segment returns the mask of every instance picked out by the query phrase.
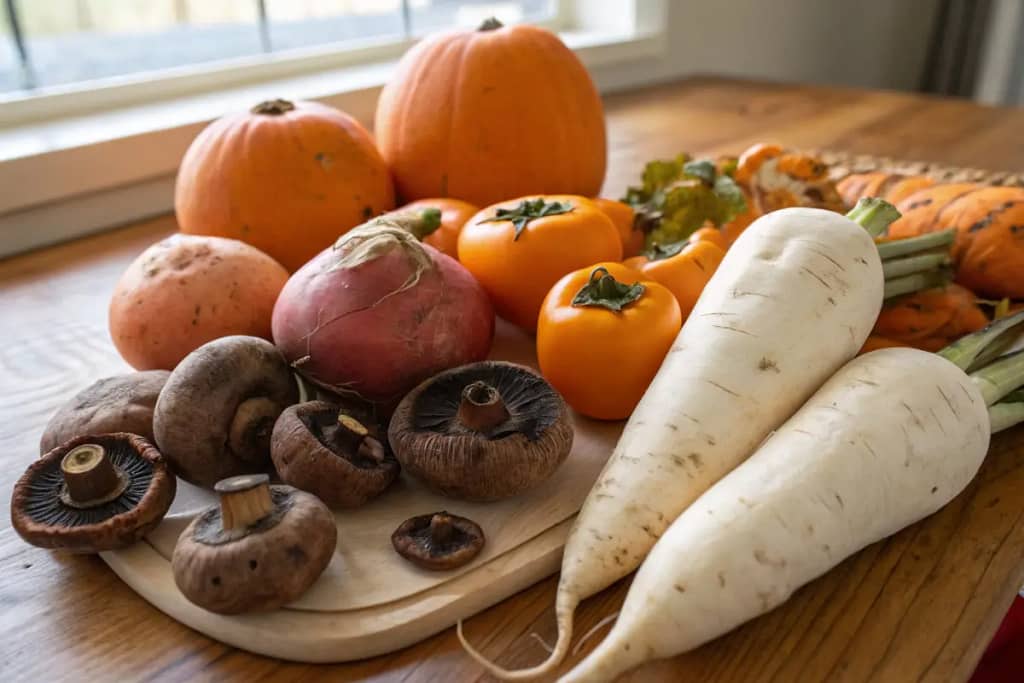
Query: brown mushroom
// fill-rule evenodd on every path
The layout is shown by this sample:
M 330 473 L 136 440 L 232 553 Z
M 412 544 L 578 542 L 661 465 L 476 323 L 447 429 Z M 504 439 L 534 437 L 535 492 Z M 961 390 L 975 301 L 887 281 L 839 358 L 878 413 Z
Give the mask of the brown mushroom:
M 267 471 L 271 468 L 270 441 L 274 423 L 284 408 L 298 401 L 297 385 L 284 357 L 271 343 L 260 338 L 240 335 L 220 338 L 201 346 L 183 359 L 171 374 L 157 401 L 154 416 L 156 443 L 176 474 L 196 485 L 211 487 L 221 479 L 237 475 Z
M 109 377 L 98 380 L 78 393 L 62 406 L 51 418 L 45 429 L 40 442 L 40 454 L 44 454 L 63 443 L 82 435 L 124 432 L 138 434 L 153 443 L 153 411 L 158 396 L 170 373 L 165 370 L 153 370 Z
M 452 569 L 465 565 L 477 556 L 485 544 L 485 537 L 479 525 L 468 519 L 443 511 L 409 518 L 392 533 L 392 545 L 401 556 L 422 568 L 435 571 Z
M 157 449 L 141 436 L 125 433 L 80 436 L 53 449 L 32 464 L 15 485 L 11 502 L 12 525 L 20 536 L 31 545 L 80 553 L 92 553 L 126 547 L 143 537 L 162 520 L 173 500 L 176 489 L 176 481 Z
M 220 495 L 220 504 L 201 512 L 181 534 L 172 554 L 172 568 L 176 584 L 188 600 L 210 611 L 227 614 L 274 609 L 297 599 L 314 583 L 328 565 L 336 547 L 337 531 L 333 515 L 323 503 L 314 496 L 289 486 L 270 486 L 267 474 L 252 474 L 233 477 L 216 483 L 215 489 Z
M 472 501 L 490 501 L 520 494 L 550 477 L 571 451 L 573 431 L 568 410 L 561 396 L 540 376 L 526 367 L 506 362 L 486 361 L 445 371 L 419 385 L 402 400 L 392 418 L 389 430 L 389 442 L 403 469 L 415 478 L 444 495 Z
M 360 420 L 341 407 L 322 401 L 311 401 L 287 408 L 276 421 L 271 440 L 271 453 L 276 470 L 284 483 L 314 494 L 330 507 L 353 507 L 361 505 L 380 494 L 397 478 L 400 467 L 375 425 Z

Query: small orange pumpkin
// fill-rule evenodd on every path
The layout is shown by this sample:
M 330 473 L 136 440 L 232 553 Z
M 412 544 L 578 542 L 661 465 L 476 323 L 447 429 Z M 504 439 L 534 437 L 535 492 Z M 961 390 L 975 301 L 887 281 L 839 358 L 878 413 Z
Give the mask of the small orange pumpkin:
M 549 194 L 596 195 L 602 185 L 606 164 L 606 136 L 601 99 L 584 66 L 570 49 L 548 30 L 528 25 L 505 26 L 491 18 L 474 31 L 456 31 L 428 37 L 409 50 L 402 59 L 393 78 L 382 91 L 376 110 L 375 133 L 382 153 L 393 173 L 399 194 L 407 201 L 436 196 L 456 197 L 484 207 L 512 197 Z
M 394 207 L 394 191 L 390 175 L 368 132 L 352 116 L 320 103 L 273 100 L 256 105 L 250 111 L 220 118 L 202 131 L 187 150 L 178 173 L 175 192 L 175 209 L 181 232 L 232 238 L 252 244 L 293 272 L 351 228 Z

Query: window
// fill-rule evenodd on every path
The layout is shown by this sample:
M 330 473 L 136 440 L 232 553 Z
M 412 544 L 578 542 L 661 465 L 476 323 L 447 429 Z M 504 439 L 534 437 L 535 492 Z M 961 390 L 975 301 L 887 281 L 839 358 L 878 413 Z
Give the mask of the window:
M 272 97 L 319 100 L 341 109 L 370 126 L 378 94 L 397 60 L 422 34 L 456 27 L 474 27 L 492 15 L 505 23 L 528 22 L 555 30 L 582 59 L 600 89 L 636 86 L 638 77 L 657 78 L 667 44 L 668 0 L 0 0 L 0 257 L 172 211 L 175 171 L 188 144 L 211 119 Z
M 492 14 L 507 22 L 550 20 L 555 7 L 551 0 L 221 0 L 44 0 L 4 0 L 6 11 L 1 31 L 4 44 L 0 53 L 0 93 L 23 98 L 70 86 L 97 88 L 117 77 L 159 78 L 161 71 L 194 65 L 223 66 L 239 59 L 270 55 L 287 57 L 290 52 L 328 44 L 344 51 L 345 46 L 370 42 L 403 42 L 436 29 L 477 24 Z

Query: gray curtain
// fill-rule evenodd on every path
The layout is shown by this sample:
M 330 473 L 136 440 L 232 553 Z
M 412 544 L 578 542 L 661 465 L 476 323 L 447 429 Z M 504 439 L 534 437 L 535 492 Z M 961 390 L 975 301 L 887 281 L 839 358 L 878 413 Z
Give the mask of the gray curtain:
M 979 70 L 988 19 L 992 4 L 991 0 L 940 0 L 921 83 L 921 90 L 925 92 L 953 96 L 972 97 Z

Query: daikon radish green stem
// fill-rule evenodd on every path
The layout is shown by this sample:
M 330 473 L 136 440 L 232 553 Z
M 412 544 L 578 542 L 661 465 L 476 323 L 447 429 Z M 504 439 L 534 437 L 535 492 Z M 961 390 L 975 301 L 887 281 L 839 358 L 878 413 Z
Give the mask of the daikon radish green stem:
M 979 389 L 985 399 L 986 405 L 992 405 L 1024 383 L 1024 349 L 1001 357 L 977 371 L 971 373 L 971 378 Z
M 881 263 L 872 234 L 878 234 L 900 213 L 881 200 L 863 200 L 847 217 L 821 209 L 789 208 L 769 213 L 755 220 L 733 244 L 700 297 L 656 375 L 624 429 L 621 438 L 578 514 L 566 543 L 555 604 L 558 637 L 551 657 L 530 669 L 509 671 L 492 664 L 466 643 L 460 627 L 457 632 L 465 650 L 496 677 L 524 680 L 550 672 L 567 654 L 571 643 L 573 614 L 580 601 L 604 589 L 636 569 L 665 530 L 700 495 L 739 464 L 845 362 L 857 354 L 875 322 L 882 303 L 883 281 Z
M 939 232 L 928 233 L 910 238 L 881 243 L 877 245 L 880 257 L 883 261 L 933 249 L 948 248 L 954 241 L 956 229 L 949 229 Z
M 985 353 L 988 349 L 1009 338 L 1024 322 L 1024 310 L 1012 315 L 997 319 L 981 330 L 961 338 L 938 352 L 938 354 L 955 365 L 962 370 L 969 371 L 980 365 L 980 361 L 986 358 Z
M 940 252 L 936 253 L 927 253 L 914 255 L 882 262 L 884 276 L 887 281 L 896 278 L 916 273 L 934 270 L 951 264 L 951 259 L 948 253 Z
M 995 404 L 989 407 L 989 415 L 991 430 L 993 434 L 1016 425 L 1024 421 L 1024 390 L 1017 389 L 1006 396 Z
M 935 287 L 940 287 L 952 281 L 952 273 L 944 269 L 939 269 L 931 271 L 922 272 L 891 279 L 886 279 L 884 287 L 884 298 L 888 299 Z
M 859 224 L 873 237 L 877 237 L 883 234 L 891 223 L 898 219 L 901 214 L 893 205 L 879 198 L 870 197 L 859 200 L 856 206 L 846 214 L 848 218 Z

